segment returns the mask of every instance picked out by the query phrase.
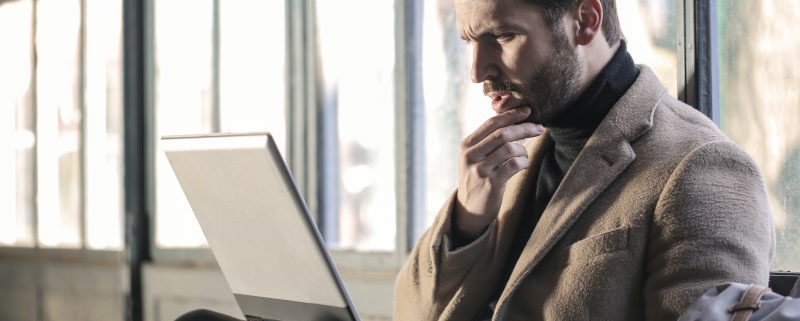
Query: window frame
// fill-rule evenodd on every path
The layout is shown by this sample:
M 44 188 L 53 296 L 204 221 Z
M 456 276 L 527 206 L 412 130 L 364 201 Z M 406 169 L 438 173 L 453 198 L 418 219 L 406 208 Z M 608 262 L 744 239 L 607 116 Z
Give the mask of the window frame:
M 323 181 L 321 143 L 318 134 L 318 125 L 321 120 L 317 96 L 321 86 L 317 76 L 316 13 L 314 0 L 285 0 L 286 20 L 286 59 L 285 80 L 291 86 L 286 86 L 287 128 L 286 160 L 298 187 L 321 230 L 325 230 L 327 221 L 323 214 L 324 205 L 320 201 L 323 190 L 319 183 Z M 412 146 L 419 155 L 425 144 L 410 144 L 409 134 L 414 132 L 408 128 L 415 126 L 409 115 L 406 98 L 408 82 L 418 82 L 408 76 L 406 58 L 419 60 L 405 48 L 409 41 L 419 41 L 405 35 L 406 28 L 420 28 L 409 22 L 406 13 L 408 7 L 417 6 L 421 15 L 421 0 L 394 0 L 395 14 L 395 56 L 394 79 L 395 114 L 395 195 L 397 200 L 395 213 L 396 225 L 395 248 L 390 252 L 360 252 L 353 250 L 329 249 L 331 256 L 338 268 L 360 271 L 364 270 L 397 271 L 407 259 L 413 242 L 409 236 L 410 230 L 407 223 L 416 215 L 410 214 L 409 190 L 420 190 L 411 186 L 410 181 L 420 185 L 424 180 L 406 179 L 412 171 L 420 178 L 425 159 L 419 156 L 419 166 L 412 166 L 408 160 L 412 153 L 407 146 Z M 217 265 L 209 248 L 162 248 L 155 245 L 156 214 L 155 157 L 155 103 L 153 91 L 155 87 L 153 20 L 153 0 L 126 0 L 144 3 L 144 67 L 145 125 L 146 165 L 145 172 L 147 223 L 147 246 L 150 256 L 139 253 L 140 258 L 151 258 L 154 264 L 213 266 Z M 214 111 L 219 114 L 219 39 L 218 0 L 213 0 L 214 10 L 214 29 L 212 73 L 214 92 Z M 423 137 L 418 133 L 414 138 L 421 142 Z M 421 121 L 421 116 L 416 116 L 415 121 Z M 128 222 L 136 222 L 142 219 L 133 219 Z M 135 235 L 141 235 L 139 230 Z
M 718 46 L 717 1 L 713 0 L 676 0 L 677 9 L 678 75 L 678 99 L 694 107 L 707 116 L 719 127 L 720 123 L 719 56 Z
M 78 234 L 80 241 L 76 247 L 42 247 L 39 237 L 40 206 L 35 198 L 32 205 L 33 213 L 31 222 L 33 245 L 0 245 L 0 258 L 4 258 L 56 262 L 75 261 L 84 262 L 106 262 L 121 258 L 120 254 L 125 251 L 125 242 L 124 238 L 121 249 L 93 249 L 89 247 L 87 233 L 87 216 L 86 207 L 88 195 L 86 190 L 87 174 L 86 158 L 87 122 L 82 118 L 79 131 L 80 137 L 77 151 L 80 160 L 78 185 L 80 185 L 78 207 L 79 211 Z M 78 85 L 74 90 L 82 116 L 87 112 L 86 85 L 87 66 L 86 57 L 87 52 L 86 39 L 87 35 L 86 22 L 86 6 L 87 0 L 76 0 L 79 6 L 80 20 L 78 28 L 78 66 L 79 74 L 77 78 Z M 31 57 L 30 96 L 33 121 L 34 135 L 38 138 L 38 123 L 37 114 L 39 106 L 38 99 L 38 75 L 39 67 L 36 40 L 37 42 L 38 0 L 29 0 L 31 4 L 31 26 L 30 53 Z M 39 163 L 38 165 L 39 143 L 37 138 L 33 146 L 33 172 L 31 183 L 34 191 L 38 191 Z M 0 0 L 0 5 L 24 1 L 27 0 Z M 126 13 L 123 8 L 119 13 L 122 21 Z M 124 42 L 124 26 L 120 26 L 122 39 Z M 125 215 L 123 203 L 121 215 L 124 220 Z M 123 184 L 119 187 L 124 189 L 125 185 L 123 176 Z M 121 84 L 125 86 L 124 75 Z M 123 123 L 123 131 L 128 128 Z M 123 170 L 128 166 L 123 162 Z M 124 57 L 124 51 L 120 53 Z

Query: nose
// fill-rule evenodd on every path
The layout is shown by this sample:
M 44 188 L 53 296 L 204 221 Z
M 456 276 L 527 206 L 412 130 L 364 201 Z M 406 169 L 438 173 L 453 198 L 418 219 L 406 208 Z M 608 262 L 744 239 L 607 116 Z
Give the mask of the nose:
M 471 81 L 475 83 L 480 83 L 486 80 L 495 80 L 499 75 L 500 71 L 496 61 L 495 52 L 491 46 L 483 45 L 476 41 L 473 46 L 473 60 L 471 68 Z

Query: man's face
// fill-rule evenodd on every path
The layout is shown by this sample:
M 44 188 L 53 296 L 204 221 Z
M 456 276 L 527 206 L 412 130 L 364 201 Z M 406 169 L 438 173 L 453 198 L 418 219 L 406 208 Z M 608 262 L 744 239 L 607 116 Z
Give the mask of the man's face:
M 546 125 L 562 112 L 565 106 L 576 97 L 582 72 L 580 61 L 566 34 L 564 23 L 557 23 L 553 29 L 546 22 L 540 8 L 520 0 L 456 0 L 457 22 L 461 37 L 470 42 L 473 47 L 473 60 L 471 74 L 472 82 L 483 82 L 484 93 L 492 99 L 492 108 L 498 113 L 524 106 L 530 107 L 532 112 L 529 121 Z

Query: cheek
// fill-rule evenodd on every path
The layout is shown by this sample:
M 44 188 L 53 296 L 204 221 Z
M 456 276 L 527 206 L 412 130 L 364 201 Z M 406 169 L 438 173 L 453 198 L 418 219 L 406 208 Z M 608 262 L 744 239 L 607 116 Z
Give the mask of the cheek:
M 543 63 L 547 63 L 546 54 L 542 49 L 535 46 L 530 42 L 524 41 L 505 47 L 503 52 L 502 59 L 505 65 L 508 69 L 507 73 L 510 80 L 517 82 L 528 82 L 540 68 Z
M 507 69 L 506 73 L 509 79 L 509 80 L 517 82 L 527 80 L 526 74 L 531 60 L 526 58 L 522 49 L 518 46 L 507 46 L 503 51 L 501 58 L 503 62 L 503 64 Z

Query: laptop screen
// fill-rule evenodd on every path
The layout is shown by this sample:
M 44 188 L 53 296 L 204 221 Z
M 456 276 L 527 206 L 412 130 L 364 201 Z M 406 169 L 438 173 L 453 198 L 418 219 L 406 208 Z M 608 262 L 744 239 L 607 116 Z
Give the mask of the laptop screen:
M 348 299 L 320 239 L 319 235 L 274 143 L 269 134 L 165 137 L 162 144 L 170 163 L 204 233 L 218 263 L 234 295 L 275 299 L 279 302 L 296 302 L 340 308 L 348 307 Z

